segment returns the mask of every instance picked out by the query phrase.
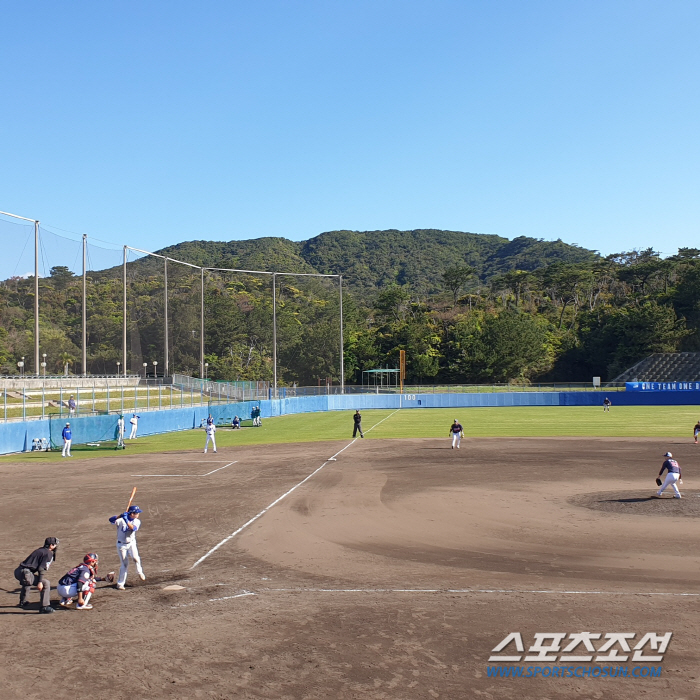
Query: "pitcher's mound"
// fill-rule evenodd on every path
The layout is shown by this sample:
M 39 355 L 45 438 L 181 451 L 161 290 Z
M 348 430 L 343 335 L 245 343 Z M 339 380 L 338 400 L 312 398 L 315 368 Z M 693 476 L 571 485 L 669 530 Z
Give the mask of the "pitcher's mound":
M 700 517 L 700 492 L 696 491 L 682 490 L 682 499 L 677 499 L 666 493 L 661 497 L 656 497 L 654 492 L 651 488 L 649 492 L 631 491 L 620 491 L 602 492 L 576 495 L 568 499 L 569 504 L 611 513 L 656 516 L 679 517 Z

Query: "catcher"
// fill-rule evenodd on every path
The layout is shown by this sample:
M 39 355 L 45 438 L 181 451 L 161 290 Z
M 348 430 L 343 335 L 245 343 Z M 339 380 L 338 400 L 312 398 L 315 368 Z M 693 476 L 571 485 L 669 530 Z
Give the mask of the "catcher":
M 82 563 L 72 569 L 61 578 L 57 587 L 57 591 L 62 597 L 59 605 L 66 607 L 73 603 L 73 598 L 77 596 L 78 601 L 76 606 L 77 610 L 88 610 L 93 608 L 89 601 L 96 587 L 96 582 L 106 581 L 113 582 L 115 574 L 111 572 L 104 577 L 97 576 L 98 562 L 98 555 L 94 553 L 87 553 L 84 558 Z
M 452 450 L 456 446 L 459 450 L 461 438 L 464 436 L 463 430 L 463 426 L 459 423 L 457 419 L 455 418 L 453 423 L 450 428 L 450 433 L 452 437 Z

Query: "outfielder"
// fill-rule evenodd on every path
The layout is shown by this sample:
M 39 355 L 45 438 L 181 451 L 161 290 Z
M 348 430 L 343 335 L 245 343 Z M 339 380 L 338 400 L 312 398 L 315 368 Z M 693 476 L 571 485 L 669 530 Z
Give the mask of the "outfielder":
M 677 461 L 672 458 L 672 453 L 668 452 L 663 455 L 667 458 L 664 462 L 657 478 L 657 484 L 661 486 L 656 496 L 661 496 L 663 492 L 669 485 L 673 487 L 674 492 L 674 498 L 681 499 L 681 494 L 677 485 L 678 483 L 682 484 L 682 476 L 681 469 Z M 665 470 L 668 470 L 665 480 L 662 486 L 660 478 Z
M 140 516 L 142 511 L 137 505 L 130 505 L 128 510 L 118 516 L 109 517 L 110 522 L 116 525 L 117 531 L 117 549 L 121 564 L 116 589 L 124 590 L 127 577 L 128 561 L 129 555 L 134 560 L 138 574 L 141 580 L 146 579 L 142 566 L 136 543 L 136 534 L 141 525 Z
M 603 402 L 603 406 L 604 412 L 609 412 L 610 410 L 611 402 L 608 397 L 605 397 L 604 401 Z
M 452 449 L 455 449 L 455 444 L 458 450 L 460 447 L 461 438 L 464 436 L 462 425 L 455 418 L 454 421 L 450 428 L 450 433 L 452 436 Z
M 70 423 L 66 423 L 66 425 L 63 430 L 62 433 L 63 442 L 62 457 L 71 457 L 70 451 L 72 442 L 72 433 Z
M 133 414 L 130 420 L 131 428 L 129 439 L 136 439 L 137 435 L 138 421 L 141 417 L 136 414 Z
M 205 429 L 207 436 L 204 451 L 205 455 L 207 452 L 210 441 L 211 441 L 214 453 L 217 453 L 215 438 L 216 426 L 213 422 L 211 423 L 207 423 Z
M 694 439 L 694 443 L 698 445 L 698 436 L 700 433 L 700 420 L 698 420 L 698 421 L 695 425 L 693 431 Z
M 14 571 L 14 575 L 21 585 L 18 607 L 23 608 L 29 605 L 27 598 L 27 594 L 31 586 L 36 586 L 41 594 L 41 600 L 40 613 L 53 613 L 54 611 L 50 604 L 50 582 L 46 575 L 51 564 L 56 558 L 55 551 L 59 544 L 59 540 L 54 537 L 47 537 L 43 546 L 33 551 Z
M 262 423 L 261 418 L 261 410 L 259 406 L 254 406 L 251 411 L 251 416 L 253 423 L 253 427 L 261 427 Z
M 94 553 L 87 553 L 83 559 L 83 563 L 73 568 L 60 579 L 56 590 L 62 597 L 59 604 L 63 607 L 67 607 L 73 603 L 73 598 L 77 596 L 78 600 L 76 610 L 88 610 L 93 608 L 89 601 L 95 589 L 96 582 L 114 580 L 114 572 L 110 572 L 104 577 L 97 576 L 98 562 L 98 555 Z

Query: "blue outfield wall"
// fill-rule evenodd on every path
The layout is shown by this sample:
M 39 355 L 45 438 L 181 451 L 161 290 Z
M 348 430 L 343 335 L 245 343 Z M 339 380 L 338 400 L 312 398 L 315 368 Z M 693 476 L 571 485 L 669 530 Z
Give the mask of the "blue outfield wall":
M 331 395 L 288 398 L 228 404 L 148 411 L 140 413 L 138 435 L 143 436 L 197 428 L 210 412 L 217 423 L 229 422 L 235 414 L 249 419 L 252 407 L 259 405 L 263 418 L 291 414 L 360 409 L 457 408 L 519 406 L 602 406 L 605 392 L 503 392 L 478 394 L 419 394 L 411 395 L 383 394 Z M 33 438 L 50 437 L 54 445 L 60 445 L 62 429 L 66 422 L 65 418 L 0 423 L 0 455 L 31 450 Z M 646 392 L 614 392 L 608 395 L 613 406 L 652 405 L 700 405 L 700 391 L 652 391 Z M 116 439 L 117 414 L 75 417 L 70 420 L 75 445 Z M 128 421 L 132 414 L 125 413 L 127 436 L 130 430 Z

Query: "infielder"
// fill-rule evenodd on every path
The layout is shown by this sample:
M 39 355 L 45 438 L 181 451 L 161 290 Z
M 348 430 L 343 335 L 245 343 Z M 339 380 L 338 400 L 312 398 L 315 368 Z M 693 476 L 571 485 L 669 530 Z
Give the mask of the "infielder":
M 129 439 L 136 439 L 137 435 L 138 421 L 141 417 L 136 414 L 133 414 L 130 420 L 131 428 Z
M 62 433 L 63 442 L 62 457 L 71 457 L 70 451 L 72 442 L 72 433 L 70 423 L 66 423 L 66 425 L 63 430 Z
M 78 600 L 76 610 L 88 610 L 93 608 L 89 601 L 95 589 L 96 582 L 114 580 L 114 572 L 110 572 L 104 577 L 97 576 L 98 562 L 98 555 L 94 553 L 87 553 L 83 559 L 83 563 L 73 568 L 60 579 L 56 590 L 62 597 L 59 604 L 63 607 L 67 607 L 73 603 L 73 598 L 77 596 Z
M 124 448 L 125 425 L 124 416 L 120 414 L 117 424 L 117 445 L 115 449 Z
M 458 450 L 460 446 L 461 439 L 464 435 L 462 425 L 455 418 L 454 421 L 450 428 L 450 433 L 452 436 L 452 450 L 456 446 Z
M 681 469 L 678 463 L 675 459 L 672 459 L 672 453 L 668 452 L 663 456 L 666 458 L 659 473 L 659 477 L 656 482 L 660 484 L 660 478 L 665 470 L 667 470 L 667 474 L 663 484 L 657 493 L 657 496 L 661 496 L 663 492 L 669 485 L 673 487 L 674 492 L 674 498 L 681 499 L 681 494 L 677 485 L 678 483 L 682 484 L 682 476 Z
M 125 512 L 118 516 L 109 517 L 110 522 L 116 525 L 117 531 L 117 549 L 121 564 L 116 589 L 124 590 L 127 577 L 128 561 L 129 555 L 134 560 L 138 575 L 142 581 L 146 579 L 142 566 L 136 542 L 136 534 L 141 525 L 140 516 L 142 511 L 137 505 L 132 505 Z
M 208 450 L 209 443 L 212 442 L 213 452 L 217 453 L 215 438 L 216 426 L 213 422 L 211 423 L 207 423 L 205 430 L 207 435 L 204 450 L 204 454 L 206 454 Z
M 55 551 L 59 544 L 59 540 L 54 537 L 47 537 L 43 546 L 33 551 L 14 571 L 14 575 L 21 585 L 18 607 L 23 608 L 29 605 L 27 595 L 31 586 L 36 586 L 41 594 L 41 600 L 40 613 L 53 613 L 54 611 L 50 604 L 50 582 L 46 577 L 49 567 L 56 557 Z
M 695 425 L 693 430 L 694 440 L 695 444 L 698 444 L 698 436 L 700 433 L 700 420 L 698 420 L 698 421 Z

